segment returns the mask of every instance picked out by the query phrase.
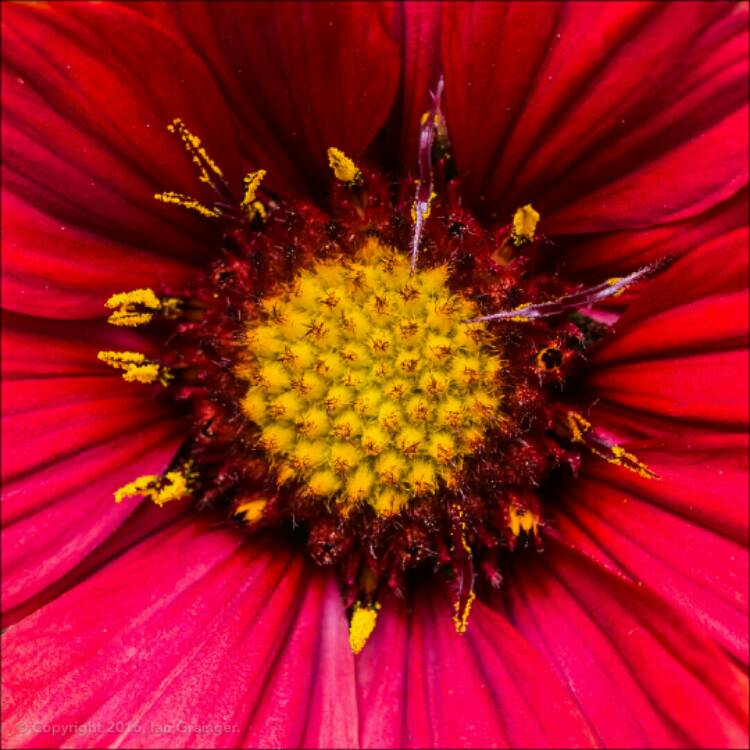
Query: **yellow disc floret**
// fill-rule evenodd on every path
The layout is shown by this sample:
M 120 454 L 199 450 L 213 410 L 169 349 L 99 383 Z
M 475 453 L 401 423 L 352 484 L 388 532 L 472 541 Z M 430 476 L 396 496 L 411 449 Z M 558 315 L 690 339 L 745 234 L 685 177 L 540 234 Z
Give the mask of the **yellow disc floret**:
M 379 515 L 398 512 L 414 498 L 431 494 L 442 486 L 452 486 L 466 456 L 481 446 L 481 436 L 500 418 L 502 361 L 488 346 L 489 337 L 482 324 L 465 322 L 477 315 L 474 304 L 448 290 L 446 266 L 412 273 L 407 258 L 371 238 L 354 259 L 318 263 L 275 296 L 264 301 L 262 317 L 250 323 L 245 332 L 245 354 L 236 371 L 249 384 L 241 405 L 246 416 L 258 426 L 259 443 L 277 468 L 279 482 L 296 481 L 310 498 L 334 499 L 344 514 L 359 504 L 368 503 Z

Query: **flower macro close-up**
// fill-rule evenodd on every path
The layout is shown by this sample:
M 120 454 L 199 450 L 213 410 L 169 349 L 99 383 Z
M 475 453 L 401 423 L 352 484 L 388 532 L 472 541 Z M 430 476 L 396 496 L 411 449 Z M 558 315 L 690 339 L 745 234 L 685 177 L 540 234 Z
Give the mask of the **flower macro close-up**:
M 7 2 L 2 4 L 2 747 L 375 747 L 748 747 L 748 13 L 747 2 L 199 2 Z

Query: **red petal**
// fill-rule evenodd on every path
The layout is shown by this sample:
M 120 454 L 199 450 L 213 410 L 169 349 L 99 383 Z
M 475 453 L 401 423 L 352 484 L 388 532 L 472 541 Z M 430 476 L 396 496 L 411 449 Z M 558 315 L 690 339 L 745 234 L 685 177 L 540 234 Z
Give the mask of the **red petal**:
M 2 627 L 5 628 L 27 617 L 88 577 L 99 568 L 157 531 L 173 524 L 177 518 L 195 511 L 189 503 L 174 503 L 159 507 L 151 502 L 142 501 L 132 508 L 126 520 L 96 546 L 88 551 L 85 556 L 75 565 L 40 591 L 12 609 L 2 613 Z
M 703 527 L 692 518 L 685 518 L 669 507 L 669 499 L 679 488 L 669 486 L 672 481 L 668 474 L 649 488 L 652 495 L 665 497 L 663 506 L 643 497 L 641 487 L 623 485 L 618 476 L 619 466 L 596 466 L 596 479 L 587 473 L 564 489 L 565 506 L 554 522 L 565 540 L 579 548 L 593 550 L 596 559 L 598 550 L 606 550 L 608 564 L 614 562 L 615 568 L 654 590 L 739 659 L 747 661 L 748 649 L 747 621 L 748 547 Z M 732 488 L 727 500 L 742 508 L 748 489 L 746 480 Z M 649 468 L 659 473 L 662 455 L 647 449 Z M 707 507 L 709 498 L 700 498 L 703 508 L 718 515 L 719 509 Z M 711 480 L 713 473 L 704 465 L 707 480 Z M 737 530 L 747 527 L 747 517 Z M 692 447 L 697 459 L 697 446 Z
M 377 628 L 357 661 L 362 745 L 366 747 L 576 747 L 594 745 L 594 739 L 570 695 L 537 652 L 506 621 L 476 602 L 467 633 L 463 636 L 456 634 L 450 615 L 450 604 L 441 597 L 422 590 L 417 596 L 413 611 L 407 612 L 401 603 L 388 601 L 381 612 Z
M 97 340 L 105 339 L 101 326 L 82 328 L 70 324 L 50 323 L 5 315 L 4 349 L 9 355 L 3 362 L 3 471 L 5 486 L 3 509 L 3 611 L 17 606 L 67 572 L 123 522 L 136 503 L 114 504 L 113 491 L 140 475 L 161 472 L 173 457 L 181 439 L 178 426 L 169 413 L 138 387 L 126 383 L 96 360 Z M 108 345 L 123 339 L 121 332 Z M 128 332 L 126 340 L 138 339 Z M 65 335 L 54 336 L 61 328 Z
M 138 350 L 149 356 L 158 357 L 160 349 L 153 341 L 130 330 L 115 328 L 100 321 L 72 322 L 55 321 L 18 315 L 4 311 L 2 334 L 2 373 L 5 380 L 17 380 L 66 376 L 110 376 L 114 373 L 97 360 L 97 352 L 106 349 Z
M 208 3 L 173 4 L 157 11 L 165 24 L 170 23 L 193 46 L 215 75 L 234 110 L 242 153 L 249 163 L 269 170 L 268 183 L 289 190 L 320 192 L 331 176 L 326 160 L 326 149 L 334 145 L 356 159 L 366 149 L 386 119 L 396 94 L 400 69 L 399 50 L 390 33 L 386 8 L 380 4 L 339 2 L 251 3 L 214 2 Z
M 678 307 L 648 318 L 635 326 L 629 327 L 623 322 L 623 332 L 596 357 L 596 366 L 631 361 L 642 362 L 652 356 L 659 358 L 678 355 L 686 356 L 729 348 L 740 348 L 747 342 L 748 291 L 714 297 Z
M 748 424 L 748 396 L 746 387 L 748 366 L 747 338 L 748 300 L 746 289 L 747 267 L 747 232 L 746 228 L 708 243 L 686 257 L 643 289 L 639 297 L 618 322 L 617 333 L 593 358 L 588 383 L 610 401 L 643 412 L 707 424 L 720 424 L 741 428 Z
M 6 383 L 5 397 L 12 412 L 4 412 L 3 425 L 5 439 L 3 447 L 3 477 L 6 482 L 27 476 L 31 472 L 74 456 L 81 450 L 94 446 L 115 436 L 136 432 L 164 417 L 165 412 L 144 395 L 137 385 L 127 384 L 114 375 L 110 377 L 23 381 Z
M 707 212 L 683 221 L 656 226 L 652 228 L 577 236 L 561 237 L 549 251 L 561 259 L 565 273 L 580 275 L 594 284 L 609 276 L 625 274 L 636 268 L 670 257 L 682 256 L 714 238 L 718 238 L 746 225 L 748 220 L 748 191 L 746 187 L 728 201 L 723 202 Z
M 748 423 L 748 397 L 746 385 L 748 378 L 748 350 L 729 351 L 685 356 L 671 356 L 633 363 L 599 367 L 588 380 L 589 385 L 605 398 L 638 411 L 714 425 L 741 429 Z
M 81 449 L 73 456 L 59 460 L 25 478 L 6 483 L 3 513 L 3 612 L 16 607 L 67 573 L 119 527 L 137 506 L 136 499 L 116 506 L 113 492 L 142 474 L 160 473 L 167 467 L 179 447 L 181 436 L 176 432 L 174 423 L 163 421 L 144 425 L 138 430 L 110 435 L 98 445 Z
M 654 158 L 600 189 L 588 193 L 582 186 L 583 197 L 562 210 L 553 212 L 544 227 L 551 233 L 594 232 L 608 231 L 622 227 L 647 227 L 657 224 L 677 221 L 696 215 L 731 197 L 748 182 L 747 160 L 749 147 L 747 124 L 750 109 L 746 106 L 732 113 L 709 129 L 699 133 L 681 145 L 661 152 Z M 554 199 L 546 198 L 551 205 Z
M 706 242 L 684 257 L 642 289 L 635 302 L 617 323 L 617 336 L 612 340 L 613 344 L 623 335 L 630 332 L 650 316 L 657 316 L 669 312 L 675 308 L 687 307 L 696 302 L 706 302 L 734 295 L 747 289 L 748 269 L 748 258 L 747 249 L 750 235 L 747 226 Z M 722 339 L 717 334 L 716 341 L 721 343 Z M 740 316 L 747 326 L 746 316 Z M 689 336 L 689 331 L 682 329 L 683 333 Z
M 446 75 L 445 108 L 451 143 L 462 179 L 462 189 L 475 200 L 481 200 L 495 156 L 507 139 L 547 52 L 562 10 L 559 4 L 539 2 L 509 2 L 505 3 L 446 3 L 442 37 L 443 67 Z
M 741 747 L 747 742 L 747 679 L 724 652 L 705 638 L 657 596 L 606 571 L 584 558 L 553 543 L 544 558 L 519 560 L 514 571 L 514 585 L 508 587 L 511 617 L 522 632 L 547 656 L 555 669 L 567 683 L 603 745 L 621 747 L 666 746 Z
M 531 199 L 547 219 L 544 227 L 551 232 L 593 231 L 674 221 L 697 213 L 731 196 L 747 182 L 747 132 L 742 111 L 747 74 L 746 17 L 729 3 L 663 4 L 608 3 L 593 7 L 568 2 L 536 13 L 524 25 L 497 18 L 498 11 L 488 4 L 478 4 L 472 13 L 456 12 L 443 43 L 446 79 L 446 106 L 458 167 L 467 177 L 472 198 L 481 198 L 502 217 Z M 504 39 L 517 39 L 514 47 L 506 51 Z
M 227 179 L 237 188 L 238 159 L 233 139 L 231 116 L 205 68 L 187 47 L 141 14 L 108 3 L 92 5 L 13 4 L 4 15 L 3 74 L 4 105 L 3 134 L 4 189 L 48 216 L 46 220 L 28 208 L 8 226 L 11 251 L 5 269 L 24 284 L 11 290 L 17 295 L 46 281 L 55 286 L 55 275 L 66 263 L 55 257 L 61 250 L 56 238 L 72 235 L 71 240 L 60 239 L 65 249 L 70 241 L 85 241 L 85 252 L 103 250 L 100 260 L 117 260 L 113 273 L 123 267 L 128 247 L 136 264 L 135 274 L 144 274 L 144 260 L 152 254 L 199 257 L 216 244 L 215 229 L 178 208 L 157 203 L 153 193 L 172 189 L 205 198 L 197 172 L 180 142 L 164 128 L 177 116 L 205 140 L 208 151 L 227 172 Z M 80 313 L 76 308 L 75 293 L 87 292 L 86 281 L 93 276 L 88 255 L 79 284 L 73 283 L 71 265 L 62 275 L 62 289 L 56 294 L 65 314 L 82 314 L 91 309 L 90 299 L 82 299 Z M 44 261 L 30 280 L 27 250 L 30 241 L 40 243 L 33 250 Z M 85 260 L 78 249 L 72 260 L 77 264 Z M 163 271 L 171 271 L 175 264 L 170 262 Z
M 178 286 L 195 272 L 190 266 L 159 253 L 149 252 L 109 239 L 104 235 L 66 223 L 33 207 L 7 191 L 3 197 L 4 233 L 2 291 L 4 309 L 34 315 L 56 318 L 84 318 L 104 315 L 104 301 L 113 293 L 153 285 L 158 289 L 162 283 Z
M 9 669 L 5 669 L 4 743 L 55 746 L 62 741 L 44 726 L 86 724 L 90 731 L 61 739 L 76 746 L 181 747 L 294 746 L 352 746 L 356 741 L 353 660 L 346 644 L 346 625 L 338 594 L 323 576 L 311 573 L 298 559 L 282 552 L 242 545 L 242 535 L 193 520 L 180 522 L 146 540 L 4 634 Z

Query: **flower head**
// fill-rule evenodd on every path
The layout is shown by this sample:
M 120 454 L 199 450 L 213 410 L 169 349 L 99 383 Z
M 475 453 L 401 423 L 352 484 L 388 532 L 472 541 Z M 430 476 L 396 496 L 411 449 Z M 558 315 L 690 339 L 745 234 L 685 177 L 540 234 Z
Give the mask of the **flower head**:
M 745 314 L 747 10 L 728 4 L 417 4 L 90 4 L 10 6 L 3 32 L 8 88 L 5 143 L 6 331 L 10 340 L 6 534 L 5 640 L 16 665 L 7 673 L 7 744 L 123 744 L 387 746 L 739 744 L 745 737 L 745 682 L 736 665 L 748 661 L 743 570 L 747 555 L 743 429 L 747 422 Z

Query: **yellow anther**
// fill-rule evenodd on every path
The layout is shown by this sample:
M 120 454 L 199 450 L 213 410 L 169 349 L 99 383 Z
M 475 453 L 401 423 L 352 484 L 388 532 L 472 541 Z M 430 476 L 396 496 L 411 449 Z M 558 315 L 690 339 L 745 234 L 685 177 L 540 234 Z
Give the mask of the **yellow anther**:
M 433 202 L 437 196 L 436 192 L 432 191 L 427 201 L 421 203 L 416 201 L 412 204 L 411 213 L 412 222 L 416 224 L 417 216 L 417 209 L 420 204 L 422 208 L 422 219 L 425 220 L 430 216 Z M 418 179 L 416 184 L 419 184 Z
M 150 361 L 141 353 L 125 351 L 121 352 L 109 351 L 100 351 L 97 356 L 99 360 L 116 369 L 123 370 L 122 378 L 128 382 L 137 382 L 147 384 L 158 382 L 165 388 L 174 376 L 168 369 L 157 363 Z
M 423 431 L 413 426 L 409 425 L 404 428 L 398 435 L 395 440 L 396 447 L 406 456 L 412 457 L 418 454 L 424 442 L 424 435 Z
M 362 423 L 360 418 L 354 410 L 349 410 L 334 418 L 332 431 L 335 436 L 343 440 L 348 440 L 356 436 L 361 430 Z
M 349 627 L 349 643 L 351 651 L 356 655 L 360 653 L 372 634 L 375 628 L 380 607 L 380 603 L 366 605 L 361 602 L 357 602 L 354 606 Z
M 513 316 L 509 318 L 510 321 L 517 322 L 527 322 L 533 318 L 523 313 L 525 309 L 531 306 L 531 303 L 524 303 L 514 308 L 514 311 L 519 314 Z
M 451 435 L 447 433 L 434 433 L 428 446 L 429 455 L 439 464 L 448 464 L 453 461 L 456 454 L 455 442 Z
M 537 368 L 540 370 L 550 372 L 559 370 L 562 362 L 562 355 L 559 349 L 554 346 L 549 346 L 541 349 L 537 354 L 535 359 Z
M 256 193 L 262 181 L 266 174 L 266 170 L 260 170 L 250 173 L 245 176 L 243 182 L 244 182 L 245 192 L 241 206 L 248 218 L 252 219 L 259 215 L 262 220 L 266 215 L 266 210 L 262 203 L 256 199 Z
M 597 456 L 612 464 L 620 466 L 648 479 L 661 479 L 658 475 L 650 469 L 633 454 L 616 444 L 611 444 L 592 433 L 592 424 L 575 411 L 569 411 L 565 417 L 565 425 L 568 429 L 568 436 L 573 442 L 585 444 L 588 449 Z M 584 436 L 591 433 L 588 439 Z
M 623 281 L 623 277 L 613 277 L 606 280 L 606 284 L 610 286 L 614 286 L 619 283 Z M 628 288 L 626 283 L 618 290 L 614 292 L 615 293 L 611 295 L 615 297 L 622 295 L 624 291 Z
M 610 445 L 599 444 L 595 445 L 588 445 L 589 449 L 596 455 L 610 463 L 629 470 L 647 479 L 656 480 L 660 479 L 659 475 L 651 470 L 633 454 L 627 451 L 620 446 L 616 445 Z
M 253 421 L 257 423 L 261 422 L 265 416 L 267 408 L 267 401 L 262 390 L 258 388 L 249 390 L 241 402 L 241 407 L 244 413 Z
M 207 207 L 195 199 L 180 193 L 169 191 L 155 194 L 154 198 L 160 202 L 178 205 L 189 210 L 194 211 L 207 218 L 218 218 L 221 214 L 219 209 Z
M 578 413 L 574 411 L 569 411 L 566 415 L 566 424 L 570 432 L 570 439 L 574 442 L 582 443 L 584 435 L 591 430 L 591 423 Z
M 303 471 L 320 466 L 327 454 L 327 448 L 325 442 L 321 441 L 299 441 L 296 445 L 293 454 L 292 463 L 299 471 Z
M 379 425 L 370 425 L 363 430 L 361 444 L 365 453 L 370 456 L 376 456 L 380 454 L 389 443 L 390 439 L 387 433 Z
M 537 225 L 540 219 L 540 214 L 533 208 L 531 204 L 529 204 L 517 209 L 513 217 L 511 235 L 514 245 L 519 246 L 534 239 Z
M 403 493 L 391 487 L 387 487 L 379 492 L 374 502 L 374 507 L 377 513 L 381 515 L 391 515 L 400 512 L 408 503 L 408 497 Z
M 472 590 L 469 594 L 468 600 L 462 612 L 460 609 L 460 602 L 454 602 L 454 621 L 455 629 L 458 634 L 463 634 L 466 632 L 471 609 L 473 603 L 476 598 L 474 591 Z
M 291 381 L 290 375 L 280 362 L 270 362 L 261 368 L 258 374 L 259 385 L 269 393 L 274 394 L 279 393 L 290 387 Z
M 200 171 L 200 180 L 209 184 L 213 182 L 211 177 L 211 173 L 220 178 L 224 175 L 218 166 L 209 156 L 202 145 L 200 138 L 195 135 L 188 129 L 180 118 L 175 118 L 167 128 L 169 132 L 178 134 L 182 141 L 185 148 L 191 156 L 192 160 L 198 167 Z
M 141 496 L 149 499 L 159 506 L 171 501 L 182 499 L 191 493 L 191 487 L 198 476 L 191 470 L 191 465 L 189 461 L 181 471 L 170 471 L 163 475 L 144 475 L 118 489 L 114 494 L 116 504 L 128 497 Z
M 188 129 L 180 118 L 176 118 L 167 127 L 168 131 L 179 136 L 192 161 L 199 168 L 199 179 L 217 189 L 217 180 L 223 183 L 223 174 L 220 168 L 211 158 L 202 145 L 201 140 Z M 218 208 L 206 205 L 188 195 L 172 191 L 166 191 L 154 194 L 154 198 L 160 202 L 177 205 L 197 213 L 206 218 L 217 218 L 221 216 L 221 212 Z
M 447 128 L 444 117 L 438 112 L 427 110 L 420 116 L 420 125 L 422 126 L 426 125 L 431 116 L 433 119 L 433 123 L 436 129 L 436 136 L 438 141 L 443 143 L 447 138 Z
M 265 509 L 267 505 L 267 501 L 263 499 L 256 499 L 245 501 L 236 506 L 235 511 L 235 516 L 241 516 L 243 521 L 249 524 L 255 523 L 262 518 Z
M 342 150 L 331 146 L 327 151 L 329 166 L 333 169 L 336 179 L 350 185 L 354 185 L 360 183 L 362 179 L 362 173 L 353 160 L 346 156 Z
M 161 301 L 150 288 L 144 288 L 122 293 L 114 294 L 106 301 L 105 306 L 113 311 L 108 318 L 108 322 L 114 325 L 133 327 L 150 322 L 153 318 L 154 312 L 161 308 Z M 137 307 L 145 308 L 148 312 L 138 310 Z
M 514 505 L 509 509 L 508 527 L 514 536 L 518 537 L 522 531 L 528 533 L 532 532 L 534 536 L 538 536 L 539 519 L 532 511 L 524 507 Z
M 159 299 L 151 288 L 144 288 L 112 295 L 104 305 L 113 311 L 108 318 L 108 322 L 113 325 L 120 326 L 135 327 L 150 322 L 157 312 L 163 312 L 166 317 L 176 317 L 181 309 L 181 300 L 174 298 Z
M 315 438 L 327 434 L 329 430 L 329 424 L 326 412 L 320 408 L 310 408 L 296 420 L 296 429 L 299 435 L 308 438 Z

